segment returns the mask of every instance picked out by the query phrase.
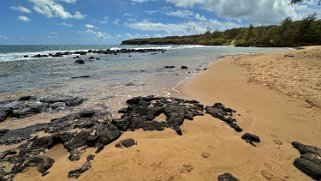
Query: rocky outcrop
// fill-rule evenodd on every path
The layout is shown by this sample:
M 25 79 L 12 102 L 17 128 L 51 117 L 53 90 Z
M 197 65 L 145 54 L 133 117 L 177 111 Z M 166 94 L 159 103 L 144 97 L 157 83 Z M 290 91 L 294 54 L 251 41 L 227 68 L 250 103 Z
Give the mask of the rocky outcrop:
M 300 158 L 295 159 L 293 164 L 294 164 L 295 167 L 304 173 L 312 178 L 312 179 L 319 180 L 321 179 L 321 149 L 313 146 L 305 145 L 301 143 L 297 142 L 291 142 L 292 146 L 297 149 L 300 153 L 301 154 Z
M 236 111 L 230 108 L 225 107 L 223 104 L 219 103 L 216 103 L 212 106 L 208 106 L 205 108 L 206 112 L 214 117 L 223 121 L 226 123 L 237 132 L 242 132 L 243 129 L 239 127 L 236 123 L 236 119 L 234 118 L 233 117 L 233 113 L 237 112 Z
M 249 133 L 246 132 L 241 138 L 247 142 L 248 143 L 255 147 L 257 146 L 253 143 L 255 142 L 259 143 L 261 141 L 259 137 L 256 135 Z
M 149 96 L 146 97 L 134 97 L 126 101 L 127 107 L 119 110 L 119 118 L 112 118 L 111 113 L 95 110 L 84 110 L 51 120 L 49 123 L 40 123 L 23 128 L 10 130 L 6 129 L 0 131 L 0 144 L 5 145 L 20 144 L 17 148 L 8 150 L 4 152 L 0 156 L 0 180 L 12 180 L 16 174 L 34 166 L 42 175 L 46 175 L 49 168 L 54 164 L 54 160 L 48 157 L 42 156 L 47 150 L 58 144 L 62 144 L 68 151 L 70 161 L 80 160 L 82 153 L 89 147 L 96 148 L 96 155 L 107 145 L 118 139 L 125 131 L 134 131 L 141 128 L 145 131 L 162 131 L 167 128 L 171 129 L 179 135 L 184 134 L 180 127 L 186 120 L 193 120 L 195 116 L 202 116 L 204 111 L 204 106 L 195 100 L 188 100 L 173 98 Z M 38 97 L 28 96 L 22 97 L 16 100 L 0 102 L 3 118 L 5 114 L 15 115 L 31 115 L 35 112 L 54 110 L 59 110 L 63 107 L 76 106 L 84 102 L 83 98 L 59 95 L 49 96 Z M 237 131 L 243 131 L 235 122 L 237 121 L 233 118 L 234 109 L 225 107 L 222 103 L 217 103 L 212 106 L 206 107 L 206 112 L 214 117 L 219 119 L 227 123 Z M 83 173 L 91 168 L 91 161 L 95 155 L 89 155 L 86 162 L 79 168 L 72 170 L 68 173 L 68 178 L 77 178 Z M 118 142 L 115 146 L 119 148 L 128 148 L 137 144 L 134 139 L 128 138 Z M 251 143 L 260 139 L 254 135 L 245 132 L 242 138 Z M 236 180 L 238 179 L 227 173 L 219 176 L 219 180 Z M 36 136 L 40 132 L 45 132 L 48 136 Z M 37 106 L 26 106 L 36 104 L 42 105 L 40 110 Z M 202 154 L 203 158 L 207 158 L 210 154 Z M 163 121 L 158 117 L 164 114 Z M 2 169 L 4 165 L 9 165 L 6 169 Z M 185 167 L 191 171 L 190 167 Z
M 168 98 L 160 97 L 148 96 L 146 97 L 135 97 L 131 99 L 127 100 L 128 107 L 124 108 L 119 111 L 122 115 L 120 119 L 115 119 L 114 122 L 120 129 L 125 130 L 129 130 L 133 131 L 137 129 L 142 129 L 146 131 L 150 131 L 154 130 L 161 131 L 166 128 L 170 128 L 174 130 L 177 134 L 182 135 L 182 132 L 179 126 L 183 123 L 185 119 L 192 120 L 194 116 L 203 115 L 203 106 L 198 101 L 192 100 L 186 100 L 174 98 Z M 163 113 L 166 117 L 166 119 L 162 121 L 156 121 L 155 118 Z
M 86 161 L 82 166 L 83 167 L 77 168 L 79 169 L 72 170 L 68 172 L 68 177 L 71 178 L 77 178 L 83 173 L 87 171 L 92 167 L 91 162 L 94 158 L 95 156 L 90 154 L 90 155 L 87 156 L 87 160 Z
M 235 177 L 230 173 L 225 173 L 223 174 L 218 176 L 218 181 L 239 181 L 239 179 Z
M 80 112 L 71 114 L 57 119 L 53 119 L 50 123 L 43 123 L 34 125 L 19 129 L 2 131 L 0 136 L 1 144 L 14 144 L 26 141 L 15 149 L 6 152 L 0 156 L 0 164 L 11 163 L 12 169 L 0 175 L 0 178 L 13 178 L 14 175 L 24 170 L 30 166 L 37 166 L 39 172 L 44 174 L 46 170 L 52 166 L 50 158 L 37 157 L 42 153 L 58 144 L 63 144 L 70 154 L 69 159 L 72 161 L 79 160 L 82 153 L 82 150 L 88 147 L 92 147 L 96 148 L 98 152 L 104 148 L 104 146 L 119 138 L 122 133 L 111 121 L 111 114 L 93 110 L 85 110 Z M 41 137 L 35 136 L 40 131 L 44 131 L 50 135 Z
M 0 157 L 0 166 L 7 163 L 11 169 L 4 170 L 0 170 L 0 178 L 7 180 L 13 179 L 15 174 L 22 172 L 29 167 L 35 166 L 42 175 L 45 175 L 54 162 L 51 158 L 40 156 L 49 149 L 58 144 L 63 144 L 65 148 L 69 151 L 69 160 L 74 161 L 80 159 L 81 155 L 87 147 L 91 147 L 96 148 L 96 153 L 99 153 L 105 146 L 118 139 L 124 131 L 133 131 L 141 128 L 146 131 L 155 130 L 161 131 L 167 128 L 173 129 L 177 134 L 182 135 L 182 131 L 179 126 L 183 123 L 185 119 L 192 120 L 194 116 L 203 115 L 203 105 L 194 100 L 186 100 L 180 99 L 148 96 L 146 97 L 137 97 L 127 100 L 128 107 L 124 108 L 119 111 L 122 114 L 120 119 L 112 119 L 111 113 L 94 110 L 84 110 L 77 113 L 73 113 L 60 118 L 52 119 L 50 123 L 40 123 L 23 128 L 11 130 L 0 130 L 0 144 L 4 145 L 21 144 L 16 148 L 5 151 Z M 81 102 L 76 98 L 70 98 L 55 96 L 47 96 L 35 99 L 49 105 L 59 102 L 63 102 L 69 106 L 77 105 Z M 76 178 L 91 167 L 90 158 L 82 167 L 69 172 L 68 177 Z M 118 147 L 129 147 L 137 144 L 135 140 L 131 139 L 126 139 L 117 143 Z M 154 119 L 162 113 L 166 115 L 166 120 L 159 122 Z M 41 130 L 49 135 L 47 136 L 38 137 L 37 135 Z M 19 100 L 34 100 L 33 96 L 29 98 L 25 97 Z
M 65 95 L 52 95 L 50 96 L 44 96 L 40 97 L 32 96 L 27 96 L 21 97 L 15 100 L 11 100 L 2 102 L 0 102 L 0 122 L 4 121 L 8 116 L 16 118 L 21 118 L 28 117 L 32 115 L 44 112 L 55 112 L 66 109 L 68 107 L 72 107 L 77 106 L 83 103 L 85 100 L 84 98 Z
M 107 49 L 103 50 L 100 50 L 76 51 L 58 52 L 54 54 L 51 53 L 47 54 L 39 54 L 32 56 L 32 58 L 36 58 L 53 57 L 61 57 L 69 55 L 78 55 L 72 58 L 78 58 L 79 60 L 80 56 L 83 56 L 89 54 L 87 53 L 94 54 L 99 54 L 114 55 L 126 53 L 142 53 L 157 52 L 161 52 L 163 53 L 167 50 L 161 49 L 122 49 L 116 50 Z M 91 56 L 87 59 L 91 60 L 95 59 L 95 57 L 93 56 Z M 97 61 L 99 58 L 96 58 Z M 84 62 L 83 59 L 82 61 Z

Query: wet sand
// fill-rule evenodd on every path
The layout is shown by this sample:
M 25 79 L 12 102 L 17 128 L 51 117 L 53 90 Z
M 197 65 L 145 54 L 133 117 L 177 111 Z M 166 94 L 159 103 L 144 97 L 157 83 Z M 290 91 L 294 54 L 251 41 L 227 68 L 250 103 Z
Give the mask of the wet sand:
M 181 127 L 183 131 L 183 136 L 178 136 L 173 130 L 167 129 L 162 132 L 145 132 L 141 130 L 133 132 L 126 132 L 118 139 L 134 138 L 139 144 L 127 149 L 119 149 L 114 146 L 117 141 L 105 147 L 93 160 L 91 169 L 80 176 L 78 180 L 216 180 L 217 176 L 225 172 L 230 172 L 241 180 L 312 180 L 307 176 L 295 168 L 292 163 L 299 155 L 298 151 L 291 147 L 291 141 L 299 141 L 305 144 L 321 147 L 321 133 L 320 86 L 321 80 L 320 72 L 321 66 L 320 57 L 321 47 L 310 47 L 304 50 L 295 50 L 284 52 L 228 57 L 209 66 L 208 70 L 201 73 L 178 88 L 181 97 L 198 100 L 205 105 L 211 105 L 216 102 L 220 102 L 236 110 L 239 115 L 235 117 L 239 126 L 244 129 L 243 133 L 237 133 L 226 124 L 221 121 L 210 116 L 198 117 L 192 121 L 186 121 Z M 49 171 L 49 174 L 43 177 L 34 169 L 30 169 L 25 172 L 16 176 L 16 180 L 67 180 L 67 174 L 69 170 L 77 168 L 83 164 L 86 156 L 94 151 L 88 149 L 81 160 L 73 163 L 68 160 L 68 153 L 61 145 L 57 145 L 46 153 L 57 161 Z M 245 131 L 258 135 L 262 141 L 255 148 L 240 138 Z

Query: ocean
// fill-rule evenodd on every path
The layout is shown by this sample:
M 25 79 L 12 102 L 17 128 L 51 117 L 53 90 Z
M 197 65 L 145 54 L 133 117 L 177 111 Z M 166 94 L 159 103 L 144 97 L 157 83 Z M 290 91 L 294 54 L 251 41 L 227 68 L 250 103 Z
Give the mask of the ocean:
M 258 48 L 250 47 L 246 48 L 219 46 L 215 47 L 203 46 L 182 45 L 178 46 L 174 45 L 160 46 L 127 46 L 119 45 L 115 46 L 103 45 L 26 45 L 13 46 L 0 46 L 0 100 L 8 99 L 15 96 L 26 95 L 71 94 L 88 98 L 85 106 L 92 106 L 103 103 L 116 109 L 124 105 L 125 100 L 133 96 L 144 95 L 170 96 L 178 85 L 206 68 L 209 63 L 218 60 L 221 56 L 267 52 L 281 50 L 276 48 Z M 54 57 L 32 58 L 33 55 L 70 51 L 82 50 L 123 49 L 121 48 L 140 49 L 162 49 L 167 50 L 163 53 L 159 52 L 155 53 L 127 53 L 115 55 L 107 55 L 89 54 L 79 57 L 87 62 L 83 65 L 75 64 L 75 55 L 69 55 L 62 57 Z M 70 77 L 90 76 L 86 78 L 80 78 L 74 79 Z M 87 61 L 91 55 L 96 58 L 91 61 Z M 163 68 L 166 66 L 175 66 L 175 68 L 169 69 Z M 181 69 L 181 66 L 185 66 L 189 69 Z

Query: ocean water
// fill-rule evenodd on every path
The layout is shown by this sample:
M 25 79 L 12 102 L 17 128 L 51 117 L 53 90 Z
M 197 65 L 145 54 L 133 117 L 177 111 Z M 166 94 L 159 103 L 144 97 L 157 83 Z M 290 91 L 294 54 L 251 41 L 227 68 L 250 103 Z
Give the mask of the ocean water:
M 255 48 L 251 47 L 247 48 L 194 46 L 189 45 L 183 46 L 174 46 L 170 45 L 166 46 L 106 46 L 102 45 L 70 46 L 46 45 L 38 46 L 34 45 L 32 46 L 0 46 L 0 100 L 15 95 L 20 95 L 31 94 L 35 95 L 56 94 L 68 94 L 86 97 L 90 100 L 86 102 L 87 106 L 91 106 L 97 104 L 103 104 L 117 108 L 122 106 L 125 100 L 133 96 L 144 95 L 149 95 L 170 96 L 176 86 L 197 73 L 207 67 L 208 63 L 215 61 L 223 56 L 232 55 L 276 51 L 281 49 L 271 48 Z M 134 48 L 138 49 L 147 48 L 156 48 L 168 50 L 164 53 L 159 52 L 156 54 L 150 53 L 136 53 L 112 55 L 88 54 L 80 57 L 86 61 L 91 55 L 100 59 L 98 60 L 88 61 L 83 65 L 74 64 L 74 55 L 70 55 L 62 57 L 35 58 L 31 58 L 32 55 L 53 53 L 63 51 L 87 50 L 92 49 L 98 50 L 109 48 L 113 49 L 126 48 Z M 88 75 L 90 78 L 73 79 L 70 77 Z M 175 69 L 164 69 L 165 65 L 175 66 Z M 182 70 L 180 66 L 187 66 L 188 70 Z M 28 58 L 23 56 L 28 54 Z

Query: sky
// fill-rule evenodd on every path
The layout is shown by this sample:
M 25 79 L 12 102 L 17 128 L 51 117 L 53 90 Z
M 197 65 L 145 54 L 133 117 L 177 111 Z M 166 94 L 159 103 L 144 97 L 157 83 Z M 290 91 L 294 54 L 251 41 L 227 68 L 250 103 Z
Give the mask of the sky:
M 288 0 L 0 0 L 0 20 L 1 24 L 0 33 L 0 44 L 5 45 L 12 44 L 16 45 L 37 44 L 92 44 L 115 45 L 126 39 L 156 37 L 179 35 L 186 35 L 203 33 L 207 30 L 224 30 L 232 28 L 252 25 L 263 25 L 278 24 L 287 17 L 292 17 L 294 20 L 301 19 L 315 12 L 321 17 L 321 6 L 319 6 L 312 0 L 309 2 L 298 5 L 290 5 Z

